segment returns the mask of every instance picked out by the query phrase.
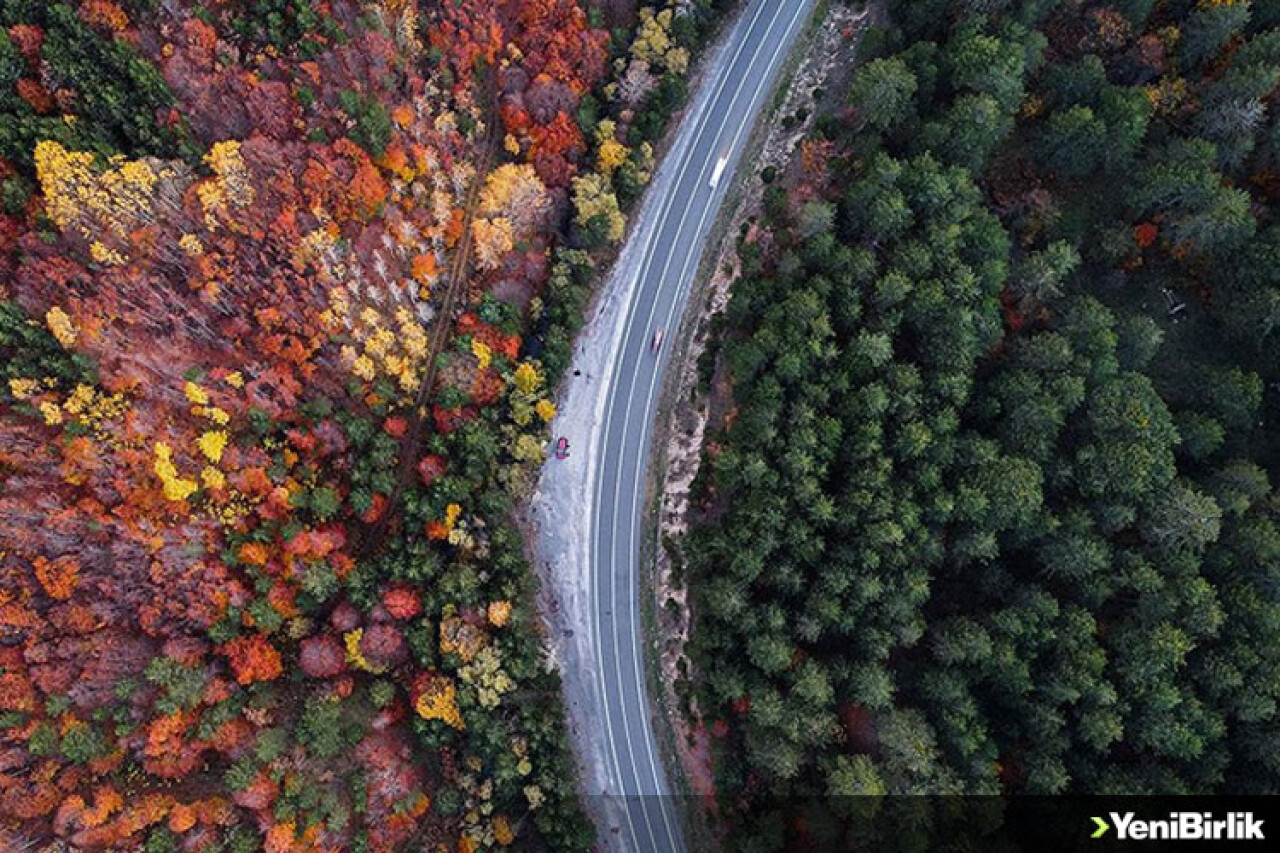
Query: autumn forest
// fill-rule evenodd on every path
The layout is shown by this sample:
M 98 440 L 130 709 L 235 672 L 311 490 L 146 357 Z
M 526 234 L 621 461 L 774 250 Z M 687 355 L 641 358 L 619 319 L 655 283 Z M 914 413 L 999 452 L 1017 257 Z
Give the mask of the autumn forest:
M 742 3 L 731 0 L 0 0 L 0 850 L 171 853 L 359 853 L 593 850 L 598 840 L 570 745 L 556 644 L 526 519 L 578 334 L 687 99 L 699 57 Z M 797 112 L 768 119 L 796 137 L 782 163 L 698 184 L 749 208 L 727 238 L 726 305 L 704 321 L 711 341 L 687 372 L 708 417 L 686 530 L 659 543 L 688 595 L 674 730 L 700 745 L 706 788 L 689 812 L 725 850 L 925 849 L 925 823 L 878 824 L 848 804 L 889 795 L 1276 794 L 1280 786 L 1280 140 L 1280 3 L 1255 0 L 823 0 L 807 39 L 836 8 L 858 21 Z M 787 797 L 837 803 L 830 823 L 771 807 Z M 656 372 L 680 330 L 653 337 Z
M 581 319 L 596 265 L 608 257 L 653 166 L 653 146 L 683 98 L 691 49 L 716 18 L 710 2 L 649 6 L 564 0 L 206 0 L 0 0 L 0 848 L 60 841 L 77 849 L 221 852 L 588 849 L 593 831 L 579 810 L 556 678 L 535 622 L 532 573 L 511 516 L 543 458 L 552 392 Z

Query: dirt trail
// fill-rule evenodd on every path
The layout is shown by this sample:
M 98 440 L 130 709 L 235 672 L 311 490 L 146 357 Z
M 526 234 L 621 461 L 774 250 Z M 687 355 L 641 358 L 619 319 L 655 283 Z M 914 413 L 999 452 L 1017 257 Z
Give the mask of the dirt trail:
M 470 268 L 470 256 L 473 242 L 471 226 L 481 189 L 495 157 L 501 137 L 498 131 L 496 111 L 490 108 L 481 160 L 467 193 L 459 245 L 448 271 L 446 290 L 430 334 L 425 359 L 426 368 L 412 409 L 408 431 L 401 445 L 400 464 L 395 488 L 383 511 L 363 536 L 359 549 L 363 554 L 380 541 L 387 524 L 394 515 L 401 497 L 413 474 L 429 412 L 428 405 L 436 378 L 438 358 L 451 336 L 457 300 L 466 289 Z

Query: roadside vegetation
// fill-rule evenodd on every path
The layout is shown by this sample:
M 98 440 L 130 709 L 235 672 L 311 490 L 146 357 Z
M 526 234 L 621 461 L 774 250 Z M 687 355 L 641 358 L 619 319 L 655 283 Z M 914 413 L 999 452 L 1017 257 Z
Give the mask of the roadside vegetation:
M 732 390 L 721 422 L 712 425 L 695 491 L 696 519 L 680 546 L 692 592 L 698 702 L 710 732 L 723 822 L 731 849 L 774 849 L 789 828 L 760 805 L 788 795 L 964 793 L 1276 793 L 1280 787 L 1280 505 L 1277 501 L 1277 327 L 1280 322 L 1280 183 L 1280 15 L 1272 4 L 1206 0 L 903 2 L 888 3 L 890 26 L 868 33 L 849 92 L 827 105 L 787 171 L 768 175 L 763 210 L 738 245 L 742 265 L 705 378 Z

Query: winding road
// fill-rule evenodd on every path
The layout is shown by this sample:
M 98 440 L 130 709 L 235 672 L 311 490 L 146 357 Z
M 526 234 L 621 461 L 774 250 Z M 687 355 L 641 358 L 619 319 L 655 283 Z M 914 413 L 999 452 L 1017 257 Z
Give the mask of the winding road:
M 685 850 L 676 807 L 655 736 L 644 659 L 647 647 L 641 624 L 640 548 L 647 502 L 646 481 L 655 412 L 671 342 L 679 326 L 706 240 L 752 127 L 795 38 L 803 26 L 814 0 L 750 0 L 724 43 L 712 59 L 646 199 L 625 248 L 578 347 L 555 431 L 571 439 L 572 459 L 548 462 L 532 509 L 539 531 L 539 556 L 550 567 L 564 641 L 560 656 L 573 731 L 588 794 L 604 796 L 602 844 L 609 849 L 663 853 Z M 656 354 L 650 346 L 659 328 L 667 338 Z

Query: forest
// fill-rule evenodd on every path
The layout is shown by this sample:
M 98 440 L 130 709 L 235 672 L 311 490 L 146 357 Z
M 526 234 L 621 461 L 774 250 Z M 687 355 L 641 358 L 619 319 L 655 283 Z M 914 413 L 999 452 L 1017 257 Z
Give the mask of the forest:
M 692 55 L 728 3 L 596 0 L 0 0 L 0 848 L 210 853 L 389 853 L 396 850 L 591 849 L 594 832 L 579 808 L 556 674 L 534 606 L 535 583 L 513 515 L 543 459 L 553 396 L 599 265 L 608 260 L 653 166 L 654 147 L 683 98 Z
M 894 0 L 886 8 L 889 23 L 866 32 L 848 87 L 821 96 L 816 124 L 785 170 L 764 170 L 764 207 L 737 242 L 741 268 L 702 379 L 729 396 L 704 445 L 694 526 L 678 544 L 694 602 L 695 698 L 712 743 L 719 815 L 729 850 L 779 849 L 800 830 L 762 806 L 781 797 L 899 794 L 1280 793 L 1280 453 L 1280 4 L 1240 0 Z M 904 823 L 866 849 L 903 849 L 918 827 Z

